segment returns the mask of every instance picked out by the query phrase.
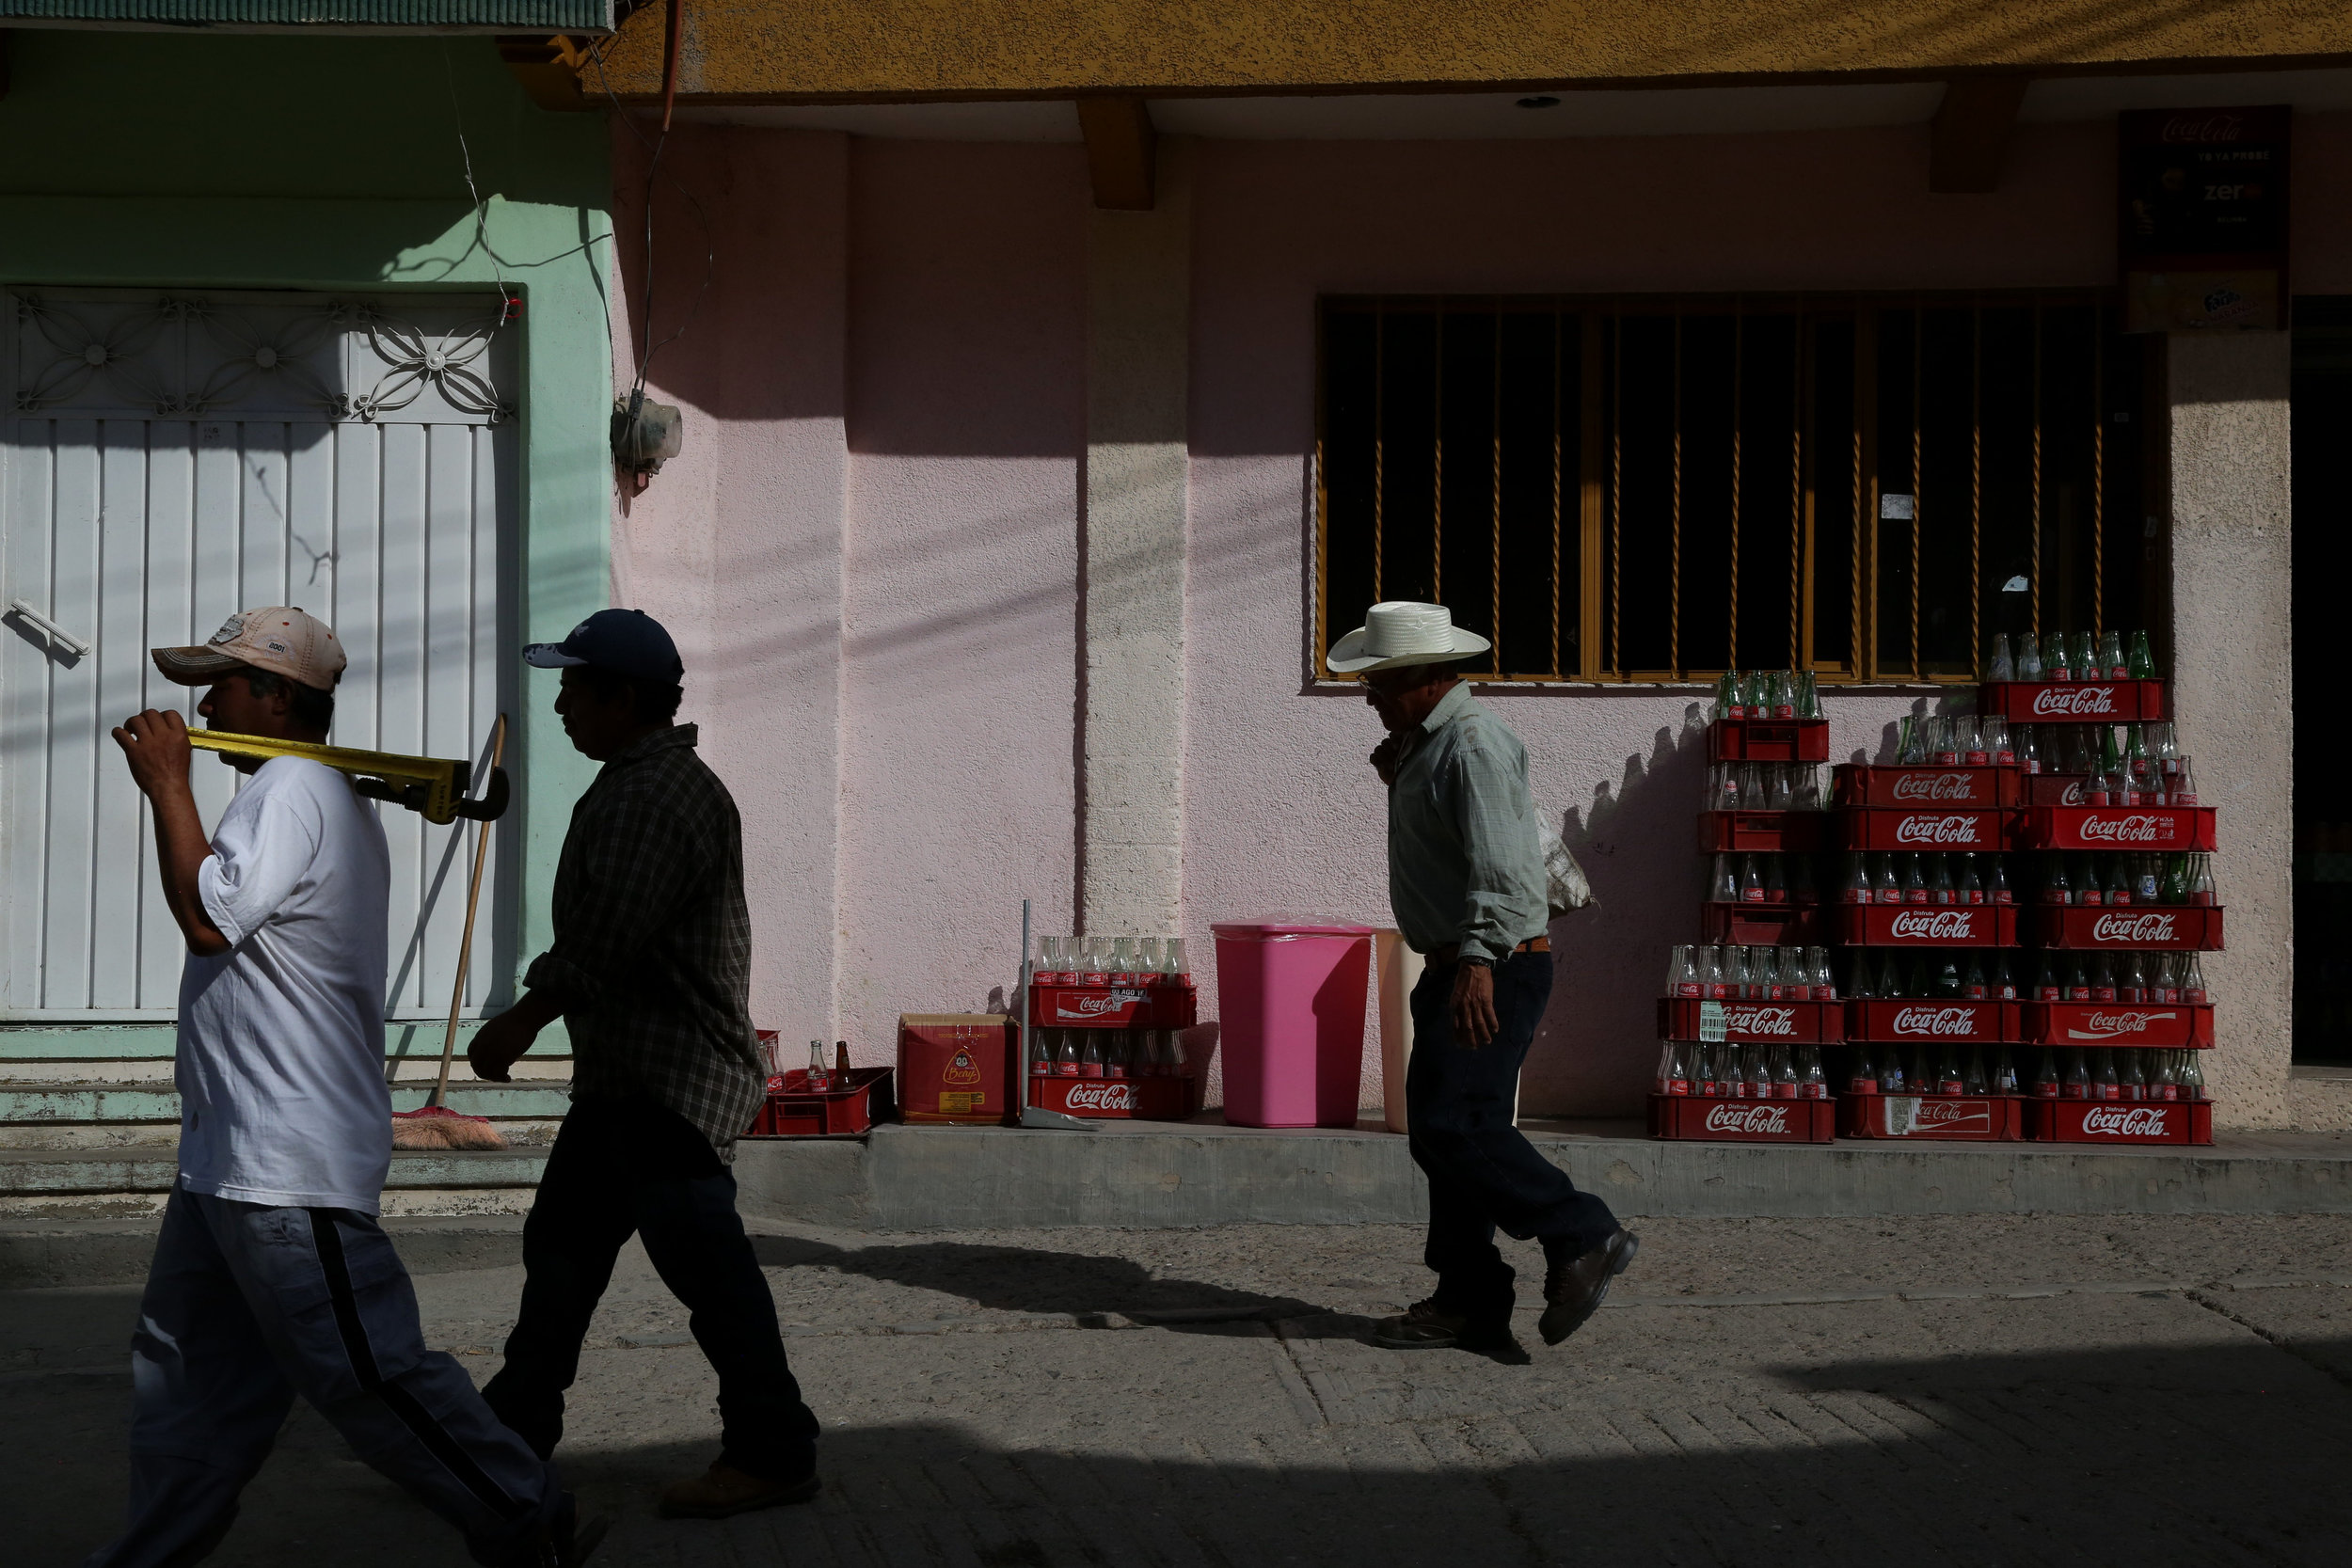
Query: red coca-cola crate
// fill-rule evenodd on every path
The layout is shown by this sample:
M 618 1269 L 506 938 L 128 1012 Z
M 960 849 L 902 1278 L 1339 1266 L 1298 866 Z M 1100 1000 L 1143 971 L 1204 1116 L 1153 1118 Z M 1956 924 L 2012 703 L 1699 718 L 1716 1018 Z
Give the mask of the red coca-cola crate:
M 2064 682 L 1987 682 L 1979 687 L 1979 711 L 1988 716 L 2000 716 L 2014 723 L 2089 722 L 2113 723 L 2164 719 L 2169 716 L 2166 682 L 2126 680 Z
M 1157 1076 L 1120 1080 L 1116 1079 L 1032 1075 L 1029 1081 L 1029 1105 L 1072 1117 L 1100 1119 L 1181 1120 L 1200 1111 L 1202 1103 L 1202 1081 L 1196 1076 Z
M 1924 1094 L 1920 1095 L 1861 1094 L 1839 1097 L 1839 1133 L 1856 1139 L 1919 1139 L 1963 1141 L 2018 1141 L 2024 1137 L 2025 1101 L 2015 1096 Z
M 2028 806 L 2079 806 L 2086 803 L 2089 776 L 2065 774 L 2034 774 L 2025 776 L 2025 803 Z
M 2122 950 L 2217 951 L 2223 948 L 2223 908 L 2219 906 L 2156 905 L 2118 907 L 2034 906 L 2027 925 L 2032 945 L 2050 948 Z
M 2017 847 L 2035 849 L 2148 851 L 2211 851 L 2217 847 L 2217 808 L 2199 806 L 2172 807 L 2106 807 L 2091 805 L 2045 805 L 2026 811 Z
M 892 1068 L 851 1069 L 845 1080 L 836 1076 L 826 1088 L 811 1090 L 807 1069 L 795 1069 L 768 1079 L 768 1094 L 745 1136 L 854 1136 L 869 1132 L 877 1121 L 889 1119 L 894 1105 Z
M 2043 1046 L 2096 1046 L 2180 1049 L 2211 1047 L 2216 1042 L 2213 1004 L 2137 1003 L 2023 1002 L 2019 1038 L 2023 1043 Z
M 1652 1094 L 1649 1098 L 1650 1136 L 1662 1139 L 1773 1143 L 1833 1143 L 1836 1132 L 1836 1102 L 1828 1099 L 1788 1099 L 1753 1100 Z
M 1827 720 L 1738 719 L 1714 721 L 1708 727 L 1709 757 L 1715 761 L 1795 762 L 1825 762 L 1830 754 Z
M 2026 1137 L 2032 1141 L 2079 1143 L 2126 1147 L 2153 1145 L 2198 1146 L 2213 1144 L 2213 1102 L 2209 1101 L 2088 1101 L 2037 1098 L 2028 1101 Z
M 1029 999 L 1028 1023 L 1037 1027 L 1188 1028 L 1197 1022 L 1197 990 L 1189 984 L 1092 986 L 1033 982 Z
M 1990 1000 L 1914 999 L 1852 999 L 1846 1002 L 1845 1038 L 1853 1041 L 1901 1043 L 1944 1040 L 1981 1043 L 2015 1042 L 2019 1037 L 2019 1003 Z
M 1749 945 L 1825 945 L 1822 906 L 1711 901 L 1702 904 L 1702 938 L 1706 942 Z
M 1707 811 L 1697 814 L 1698 847 L 1706 852 L 1806 852 L 1821 848 L 1826 833 L 1827 814 L 1820 811 Z
M 1984 809 L 2014 806 L 2022 803 L 2022 772 L 2011 766 L 1901 767 L 1841 764 L 1833 768 L 1833 799 L 1839 807 L 1894 807 L 1920 810 Z
M 1722 1009 L 1723 1039 L 1737 1043 L 1837 1043 L 1843 1037 L 1843 1005 L 1836 1002 L 1708 1001 L 1681 998 L 1661 998 L 1658 1005 L 1657 1023 L 1660 1039 L 1694 1041 L 1713 1037 L 1706 1023 L 1710 1007 Z
M 1847 945 L 1947 947 L 2007 947 L 2018 945 L 2018 909 L 2014 906 L 1937 906 L 1872 904 L 1835 906 L 1832 925 L 1838 942 Z
M 2009 825 L 2013 813 L 1997 809 L 1970 809 L 1862 807 L 1838 813 L 1837 832 L 1840 847 L 1867 850 L 1907 850 L 1926 852 L 2000 851 L 2009 847 Z

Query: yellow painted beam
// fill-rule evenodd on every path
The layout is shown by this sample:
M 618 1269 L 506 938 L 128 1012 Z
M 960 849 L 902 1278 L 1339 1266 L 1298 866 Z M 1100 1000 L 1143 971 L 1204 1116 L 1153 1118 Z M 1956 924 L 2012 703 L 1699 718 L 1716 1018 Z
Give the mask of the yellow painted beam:
M 1987 71 L 2069 74 L 2141 70 L 2352 62 L 2352 7 L 2338 0 L 688 0 L 679 100 L 690 103 L 827 103 L 1413 90 L 1949 78 Z M 645 6 L 629 17 L 605 55 L 612 89 L 624 99 L 648 102 L 660 94 L 664 7 Z

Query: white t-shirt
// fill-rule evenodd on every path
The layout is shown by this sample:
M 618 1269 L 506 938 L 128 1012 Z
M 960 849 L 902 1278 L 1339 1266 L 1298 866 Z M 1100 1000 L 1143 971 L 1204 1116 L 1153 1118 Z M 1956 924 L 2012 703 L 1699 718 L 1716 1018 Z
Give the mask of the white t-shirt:
M 390 1154 L 389 1099 L 383 1074 L 389 864 L 383 825 L 341 773 L 305 758 L 281 757 L 264 763 L 224 812 L 198 877 L 201 905 L 232 947 L 220 957 L 187 957 L 179 997 L 176 1079 L 183 1102 L 180 1180 L 190 1191 L 252 1203 L 376 1212 Z

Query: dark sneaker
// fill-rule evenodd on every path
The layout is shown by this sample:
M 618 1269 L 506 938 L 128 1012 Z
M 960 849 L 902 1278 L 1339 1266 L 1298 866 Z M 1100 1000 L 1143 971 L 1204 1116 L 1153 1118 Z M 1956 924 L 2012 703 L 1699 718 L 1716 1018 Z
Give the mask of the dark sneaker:
M 1557 1345 L 1582 1325 L 1601 1305 L 1613 1279 L 1626 1270 L 1638 1252 L 1638 1237 L 1622 1227 L 1601 1244 L 1548 1270 L 1544 1293 L 1547 1305 L 1537 1326 L 1547 1345 Z
M 758 1478 L 719 1460 L 704 1475 L 673 1482 L 663 1490 L 660 1504 L 660 1515 L 672 1518 L 723 1518 L 748 1512 L 811 1500 L 820 1492 L 820 1482 L 814 1471 L 780 1480 Z
M 1374 1329 L 1374 1343 L 1400 1350 L 1456 1348 L 1485 1351 L 1498 1348 L 1510 1340 L 1508 1310 L 1497 1315 L 1473 1316 L 1443 1310 L 1431 1300 L 1424 1300 L 1402 1314 L 1380 1321 Z
M 573 1568 L 585 1562 L 599 1546 L 610 1526 L 604 1517 L 580 1518 L 575 1496 L 567 1492 L 561 1495 L 556 1514 L 538 1540 L 507 1561 L 506 1568 Z

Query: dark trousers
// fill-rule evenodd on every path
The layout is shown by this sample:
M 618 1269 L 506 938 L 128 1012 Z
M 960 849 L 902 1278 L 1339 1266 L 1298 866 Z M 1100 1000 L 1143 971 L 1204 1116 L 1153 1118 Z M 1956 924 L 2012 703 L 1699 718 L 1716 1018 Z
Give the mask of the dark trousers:
M 1552 989 L 1552 958 L 1549 953 L 1518 953 L 1494 968 L 1494 1002 L 1499 1023 L 1497 1037 L 1476 1050 L 1454 1044 L 1451 1003 L 1457 965 L 1430 961 L 1410 997 L 1415 1037 L 1406 1082 L 1410 1151 L 1428 1180 L 1431 1211 L 1423 1261 L 1438 1277 L 1433 1300 L 1444 1310 L 1483 1316 L 1510 1311 L 1515 1275 L 1493 1243 L 1497 1227 L 1520 1240 L 1539 1238 L 1565 1258 L 1602 1243 L 1619 1226 L 1599 1197 L 1577 1189 L 1566 1174 L 1545 1159 L 1512 1122 L 1518 1076 Z
M 724 1463 L 763 1479 L 783 1479 L 810 1471 L 818 1427 L 789 1370 L 771 1293 L 735 1208 L 736 1183 L 704 1135 L 680 1116 L 647 1102 L 580 1099 L 564 1120 L 524 1229 L 525 1283 L 518 1320 L 505 1346 L 505 1365 L 483 1391 L 493 1411 L 544 1456 L 562 1438 L 564 1393 L 576 1378 L 581 1344 L 622 1245 L 636 1232 L 664 1283 L 690 1311 L 690 1330 L 718 1376 Z

